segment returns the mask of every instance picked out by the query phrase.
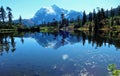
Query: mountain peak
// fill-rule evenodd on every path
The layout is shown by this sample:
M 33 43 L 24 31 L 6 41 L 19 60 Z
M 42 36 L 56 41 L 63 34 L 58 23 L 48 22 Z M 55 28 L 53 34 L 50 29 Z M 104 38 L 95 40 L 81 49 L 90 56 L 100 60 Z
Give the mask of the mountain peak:
M 35 14 L 33 18 L 29 19 L 30 20 L 34 23 L 33 24 L 39 25 L 40 24 L 44 22 L 48 23 L 46 22 L 52 22 L 53 20 L 54 17 L 57 21 L 59 21 L 61 20 L 61 13 L 64 13 L 65 14 L 65 18 L 68 18 L 69 20 L 72 19 L 77 19 L 77 18 L 79 15 L 81 19 L 82 17 L 82 13 L 81 12 L 73 11 L 69 11 L 65 9 L 61 8 L 54 4 L 55 5 L 53 5 L 49 7 L 43 7 L 38 10 Z M 29 22 L 25 21 L 23 22 L 25 22 L 29 24 Z
M 56 5 L 54 4 L 50 7 L 55 8 L 60 8 Z
M 45 8 L 44 12 L 45 10 L 47 14 L 55 14 L 55 12 L 53 8 L 51 7 L 45 7 Z

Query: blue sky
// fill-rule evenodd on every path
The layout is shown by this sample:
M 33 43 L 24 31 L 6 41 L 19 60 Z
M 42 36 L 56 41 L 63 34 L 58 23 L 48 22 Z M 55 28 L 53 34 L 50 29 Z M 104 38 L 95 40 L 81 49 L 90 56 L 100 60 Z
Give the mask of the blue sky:
M 100 7 L 106 9 L 110 9 L 112 6 L 113 8 L 118 6 L 119 4 L 120 6 L 120 0 L 0 0 L 0 6 L 4 6 L 4 8 L 7 6 L 11 7 L 13 11 L 12 11 L 14 18 L 12 19 L 18 19 L 21 14 L 22 18 L 28 19 L 26 18 L 32 18 L 37 11 L 38 10 L 42 7 L 48 7 L 54 4 L 62 8 L 69 10 L 84 11 L 84 9 L 87 13 L 91 11 L 95 8 L 96 10 L 96 7 Z

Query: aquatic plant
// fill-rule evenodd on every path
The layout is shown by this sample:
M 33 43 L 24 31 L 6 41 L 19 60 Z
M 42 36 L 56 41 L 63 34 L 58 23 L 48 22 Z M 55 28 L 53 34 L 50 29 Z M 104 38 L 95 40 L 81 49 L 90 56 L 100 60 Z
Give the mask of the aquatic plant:
M 117 69 L 115 64 L 109 64 L 107 69 L 111 72 L 112 72 L 112 76 L 120 76 L 120 70 Z

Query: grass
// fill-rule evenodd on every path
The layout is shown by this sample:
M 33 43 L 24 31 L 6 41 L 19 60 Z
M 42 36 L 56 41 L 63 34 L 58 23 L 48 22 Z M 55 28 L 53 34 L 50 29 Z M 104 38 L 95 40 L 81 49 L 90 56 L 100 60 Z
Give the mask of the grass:
M 90 29 L 88 28 L 82 27 L 77 29 L 80 31 L 88 31 Z
M 44 26 L 42 27 L 40 27 L 40 31 L 43 32 L 52 32 L 60 30 L 57 28 L 59 27 L 48 26 L 50 27 Z M 120 31 L 120 26 L 116 25 L 115 26 L 107 27 L 107 26 L 99 29 L 99 30 L 104 31 L 112 31 L 110 30 L 115 31 Z M 74 30 L 83 31 L 89 31 L 89 27 L 86 27 L 74 28 L 75 27 L 71 25 L 67 27 L 69 30 L 70 31 Z M 59 29 L 62 30 L 63 30 L 63 28 Z
M 9 33 L 16 32 L 18 30 L 16 29 L 0 29 L 0 33 Z
M 40 32 L 54 32 L 58 31 L 58 28 L 56 27 L 49 26 L 51 27 L 44 26 L 46 27 L 40 27 Z

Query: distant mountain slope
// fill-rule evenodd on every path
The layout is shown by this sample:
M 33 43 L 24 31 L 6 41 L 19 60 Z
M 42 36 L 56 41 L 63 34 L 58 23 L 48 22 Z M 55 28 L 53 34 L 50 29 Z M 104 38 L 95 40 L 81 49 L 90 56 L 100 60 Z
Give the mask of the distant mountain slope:
M 69 11 L 65 9 L 61 8 L 57 7 L 59 6 L 53 5 L 50 7 L 43 7 L 38 10 L 35 14 L 33 18 L 29 19 L 25 19 L 21 22 L 23 22 L 23 24 L 32 26 L 32 25 L 36 24 L 34 25 L 38 25 L 44 22 L 48 23 L 46 22 L 52 22 L 53 20 L 54 17 L 57 21 L 59 21 L 61 20 L 61 13 L 64 13 L 65 14 L 65 18 L 71 19 L 75 19 L 79 16 L 81 19 L 82 17 L 82 12 L 78 12 L 73 10 Z M 18 22 L 18 20 L 14 21 L 17 22 Z

